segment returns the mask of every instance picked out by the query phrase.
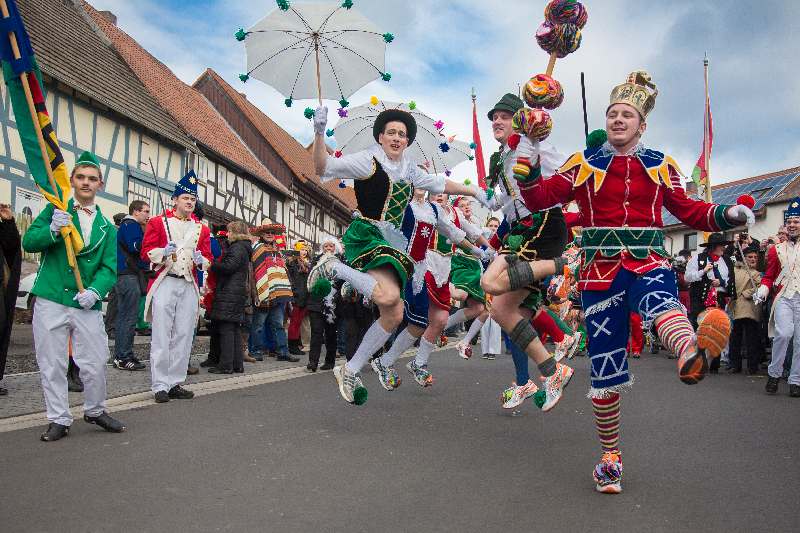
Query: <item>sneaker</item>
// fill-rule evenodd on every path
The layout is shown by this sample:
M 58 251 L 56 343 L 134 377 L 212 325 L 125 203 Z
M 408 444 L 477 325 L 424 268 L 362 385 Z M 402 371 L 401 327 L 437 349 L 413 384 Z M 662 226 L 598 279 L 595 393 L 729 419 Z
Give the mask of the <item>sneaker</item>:
M 456 347 L 458 351 L 459 356 L 463 359 L 470 359 L 473 354 L 472 346 L 470 344 L 466 344 L 459 342 Z
M 774 378 L 770 376 L 766 383 L 765 389 L 767 393 L 772 395 L 776 394 L 778 390 L 779 378 Z
M 621 483 L 621 479 L 623 468 L 621 459 L 621 455 L 619 451 L 603 452 L 601 460 L 595 467 L 593 473 L 593 477 L 596 484 L 596 491 L 608 494 L 618 494 L 622 492 Z
M 705 350 L 708 356 L 714 358 L 719 357 L 726 346 L 727 346 L 731 330 L 731 323 L 729 318 L 725 312 L 719 309 L 710 309 L 706 311 L 705 316 L 700 319 L 697 331 L 697 346 Z
M 338 385 L 340 394 L 345 401 L 352 404 L 361 405 L 366 402 L 367 396 L 367 390 L 364 386 L 358 373 L 351 372 L 344 364 L 333 369 L 333 373 Z
M 482 356 L 483 359 L 488 360 L 495 360 L 496 358 L 496 354 L 490 353 L 484 353 Z
M 704 378 L 708 370 L 708 363 L 704 349 L 697 347 L 695 350 L 689 349 L 678 357 L 678 365 L 679 379 L 683 382 L 689 385 L 696 384 Z
M 503 409 L 512 409 L 522 404 L 524 400 L 534 395 L 538 391 L 538 387 L 531 379 L 524 386 L 518 386 L 514 384 L 503 392 L 501 396 L 501 401 Z
M 185 389 L 179 385 L 176 385 L 168 391 L 168 397 L 171 399 L 192 399 L 195 393 L 189 390 Z
M 555 344 L 556 347 L 554 355 L 556 361 L 559 361 L 565 357 L 571 359 L 580 345 L 580 333 L 578 332 L 573 336 L 565 334 L 564 339 L 560 342 Z
M 326 279 L 332 283 L 335 279 L 336 273 L 335 268 L 340 262 L 336 256 L 332 254 L 323 254 L 309 272 L 307 280 L 307 286 L 310 291 L 319 279 Z
M 154 401 L 157 403 L 164 403 L 169 402 L 170 399 L 167 391 L 166 391 L 160 390 L 162 391 L 157 391 L 154 395 Z
M 426 365 L 418 366 L 413 358 L 412 360 L 407 363 L 406 368 L 414 377 L 415 381 L 422 387 L 432 386 L 434 381 L 432 375 L 428 370 Z
M 135 371 L 141 370 L 145 368 L 145 365 L 132 359 L 120 360 L 122 359 L 113 359 L 113 366 L 120 370 Z
M 536 393 L 536 404 L 545 412 L 549 411 L 558 403 L 562 396 L 563 392 L 570 380 L 574 372 L 572 368 L 566 365 L 558 363 L 555 373 L 551 376 L 546 378 L 542 385 L 542 389 Z
M 792 397 L 796 397 L 794 398 L 800 397 L 800 385 L 789 384 L 789 396 Z
M 381 384 L 385 390 L 391 391 L 399 386 L 399 379 L 394 368 L 390 366 L 384 366 L 379 356 L 371 360 L 370 364 L 372 368 L 378 376 Z

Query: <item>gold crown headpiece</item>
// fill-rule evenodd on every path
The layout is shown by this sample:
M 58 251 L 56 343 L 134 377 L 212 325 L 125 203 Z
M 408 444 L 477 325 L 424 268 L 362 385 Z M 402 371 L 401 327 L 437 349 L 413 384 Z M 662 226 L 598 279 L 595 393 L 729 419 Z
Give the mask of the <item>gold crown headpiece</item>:
M 633 71 L 628 77 L 625 83 L 617 86 L 611 91 L 609 107 L 618 103 L 624 103 L 632 106 L 646 119 L 647 115 L 653 110 L 658 92 L 656 85 L 652 81 L 650 75 L 644 71 Z

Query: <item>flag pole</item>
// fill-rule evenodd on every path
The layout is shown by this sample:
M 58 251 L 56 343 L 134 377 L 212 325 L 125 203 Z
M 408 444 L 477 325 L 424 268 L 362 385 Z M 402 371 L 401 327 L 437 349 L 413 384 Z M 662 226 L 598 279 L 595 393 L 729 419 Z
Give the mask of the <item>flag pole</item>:
M 710 173 L 710 146 L 709 101 L 708 67 L 709 63 L 706 53 L 703 60 L 704 70 L 705 98 L 704 129 L 704 143 L 705 147 L 704 154 L 704 159 L 706 176 L 705 191 L 705 196 L 706 202 L 712 202 L 711 178 Z
M 26 73 L 24 72 L 19 75 L 20 80 L 25 96 L 28 108 L 35 128 L 37 139 L 47 174 L 50 186 L 55 194 L 63 194 L 57 186 L 50 163 L 50 158 L 47 152 L 46 146 L 39 123 L 38 115 L 34 103 L 30 87 Z M 69 264 L 71 266 L 75 279 L 78 291 L 82 292 L 84 288 L 80 274 L 78 269 L 74 250 L 70 239 L 66 238 L 64 241 Z M 9 31 L 8 35 L 15 60 L 19 60 L 21 56 L 15 32 Z M 2 18 L 7 19 L 10 15 L 6 0 L 0 0 L 0 12 L 2 12 Z M 60 197 L 61 201 L 64 202 L 64 198 Z

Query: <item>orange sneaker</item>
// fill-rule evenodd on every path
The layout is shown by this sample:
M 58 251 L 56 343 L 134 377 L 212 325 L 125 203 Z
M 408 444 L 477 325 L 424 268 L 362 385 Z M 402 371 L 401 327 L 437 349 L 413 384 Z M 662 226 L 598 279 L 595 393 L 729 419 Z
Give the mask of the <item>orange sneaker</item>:
M 731 331 L 731 323 L 727 314 L 720 309 L 713 308 L 706 311 L 698 320 L 697 341 L 698 347 L 704 349 L 709 356 L 715 358 L 719 356 L 728 343 Z

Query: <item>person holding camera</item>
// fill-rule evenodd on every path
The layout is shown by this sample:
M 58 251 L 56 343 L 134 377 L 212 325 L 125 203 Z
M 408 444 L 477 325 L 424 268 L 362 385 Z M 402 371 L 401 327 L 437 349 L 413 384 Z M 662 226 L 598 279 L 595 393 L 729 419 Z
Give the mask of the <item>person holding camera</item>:
M 133 200 L 129 207 L 129 213 L 120 223 L 117 234 L 117 264 L 118 278 L 114 289 L 117 309 L 113 366 L 121 370 L 134 371 L 143 370 L 146 366 L 133 355 L 133 344 L 139 308 L 139 301 L 147 292 L 149 264 L 140 257 L 144 230 L 150 217 L 150 206 L 142 200 Z

